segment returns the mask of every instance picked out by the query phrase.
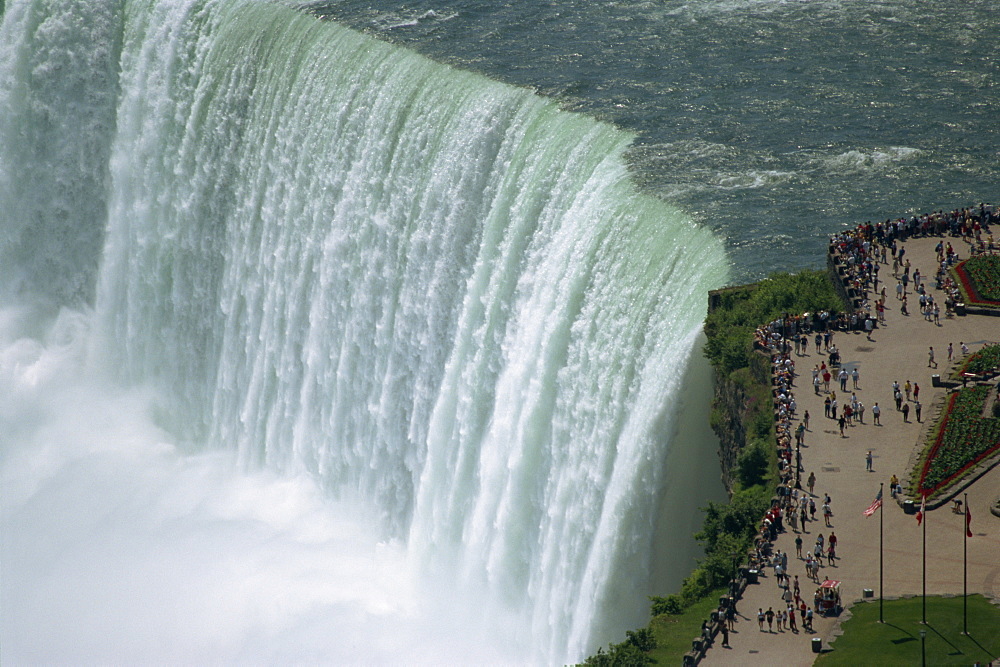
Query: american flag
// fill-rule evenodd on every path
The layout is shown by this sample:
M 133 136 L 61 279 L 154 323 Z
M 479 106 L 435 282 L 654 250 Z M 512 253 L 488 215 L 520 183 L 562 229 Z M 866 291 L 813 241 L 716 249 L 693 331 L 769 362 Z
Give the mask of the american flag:
M 882 493 L 881 488 L 874 500 L 863 513 L 866 516 L 870 516 L 874 514 L 882 505 Z

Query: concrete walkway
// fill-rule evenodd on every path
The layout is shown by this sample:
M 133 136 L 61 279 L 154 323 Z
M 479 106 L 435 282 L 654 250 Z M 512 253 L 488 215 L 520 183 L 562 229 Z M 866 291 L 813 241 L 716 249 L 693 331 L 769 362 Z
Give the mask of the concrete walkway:
M 867 518 L 862 513 L 876 497 L 880 482 L 885 482 L 883 595 L 888 598 L 921 594 L 921 530 L 914 515 L 907 515 L 889 496 L 888 480 L 895 473 L 905 485 L 913 455 L 922 442 L 926 426 L 935 419 L 946 390 L 932 388 L 931 374 L 948 374 L 947 348 L 950 341 L 959 360 L 961 340 L 974 352 L 988 342 L 1000 342 L 1000 318 L 970 315 L 941 320 L 940 326 L 923 320 L 916 297 L 910 294 L 909 317 L 901 314 L 890 264 L 881 266 L 880 277 L 887 285 L 886 324 L 872 334 L 875 342 L 868 341 L 863 333 L 834 335 L 844 368 L 860 370 L 858 397 L 865 406 L 865 424 L 847 428 L 842 439 L 835 421 L 824 417 L 823 394 L 815 395 L 811 383 L 811 368 L 828 357 L 817 353 L 811 340 L 808 354 L 796 357 L 796 397 L 799 415 L 808 410 L 811 419 L 803 450 L 802 489 L 811 470 L 816 475 L 817 521 L 806 524 L 803 551 L 813 546 L 817 534 L 838 534 L 836 565 L 821 567 L 820 578 L 840 580 L 844 605 L 862 599 L 864 589 L 873 589 L 876 603 L 879 595 L 879 512 Z M 730 648 L 722 648 L 720 635 L 702 663 L 708 665 L 811 665 L 816 657 L 811 646 L 812 637 L 822 637 L 824 650 L 837 632 L 841 619 L 814 617 L 814 633 L 803 632 L 801 620 L 797 618 L 799 633 L 759 630 L 756 617 L 758 608 L 785 608 L 773 573 L 767 572 L 757 585 L 749 585 L 738 609 L 736 632 L 730 634 Z M 1000 600 L 1000 520 L 989 512 L 990 503 L 1000 494 L 1000 468 L 996 467 L 967 489 L 973 537 L 968 540 L 968 591 Z M 927 594 L 961 594 L 964 516 L 953 512 L 948 504 L 927 513 Z M 786 523 L 786 532 L 780 534 L 774 548 L 790 553 L 789 576 L 798 575 L 802 598 L 811 604 L 816 585 L 806 575 L 804 561 L 795 558 L 795 534 Z M 892 381 L 919 383 L 924 423 L 916 423 L 912 406 L 907 424 L 893 401 Z M 924 277 L 933 277 L 936 263 L 934 248 L 940 238 L 905 241 L 906 256 Z M 824 493 L 832 496 L 832 528 L 825 527 L 820 507 Z M 850 397 L 852 381 L 845 397 L 835 379 L 830 382 L 842 407 Z M 872 425 L 871 408 L 877 402 L 882 409 L 881 426 Z M 938 369 L 928 368 L 928 346 L 934 347 Z M 967 257 L 968 245 L 948 238 L 963 258 Z M 873 472 L 866 471 L 866 454 L 870 448 L 874 456 Z M 943 307 L 944 297 L 930 282 L 930 292 Z

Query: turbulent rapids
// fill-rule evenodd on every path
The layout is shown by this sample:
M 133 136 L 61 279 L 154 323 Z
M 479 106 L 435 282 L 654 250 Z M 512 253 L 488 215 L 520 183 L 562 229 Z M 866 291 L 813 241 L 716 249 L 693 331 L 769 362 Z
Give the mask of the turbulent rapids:
M 518 88 L 497 84 L 274 4 L 228 0 L 60 3 L 8 0 L 0 42 L 0 271 L 5 309 L 22 313 L 17 335 L 4 331 L 3 386 L 15 393 L 36 382 L 39 360 L 68 336 L 79 361 L 59 373 L 83 373 L 117 396 L 135 386 L 148 398 L 151 437 L 171 442 L 190 459 L 230 451 L 243 472 L 314 481 L 335 508 L 356 507 L 373 518 L 373 540 L 400 545 L 400 561 L 427 581 L 444 572 L 458 591 L 484 591 L 485 607 L 508 610 L 524 652 L 495 659 L 552 662 L 578 659 L 641 618 L 656 497 L 671 473 L 663 468 L 682 373 L 704 314 L 705 293 L 727 277 L 721 244 L 664 203 L 636 194 L 621 157 L 632 137 Z M 41 481 L 4 501 L 4 530 L 28 527 L 45 481 L 23 415 L 4 411 L 4 486 L 28 467 Z M 47 637 L 38 629 L 3 641 L 14 657 L 33 656 Z M 24 565 L 14 547 L 4 545 L 6 586 Z M 360 645 L 348 653 L 362 662 L 386 658 Z M 66 655 L 108 656 L 86 645 Z M 123 659 L 159 657 L 138 646 Z M 8 633 L 13 615 L 9 597 L 1 613 Z M 32 602 L 31 591 L 16 589 L 14 600 Z M 54 320 L 58 334 L 36 333 Z

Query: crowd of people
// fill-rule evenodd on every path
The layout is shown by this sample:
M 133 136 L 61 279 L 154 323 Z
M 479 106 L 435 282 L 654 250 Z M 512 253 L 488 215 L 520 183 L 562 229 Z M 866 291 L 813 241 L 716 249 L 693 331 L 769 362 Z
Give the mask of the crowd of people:
M 893 281 L 901 314 L 907 316 L 911 296 L 925 319 L 941 327 L 942 310 L 938 300 L 943 295 L 945 317 L 950 317 L 961 296 L 948 271 L 960 258 L 950 238 L 942 238 L 936 247 L 936 264 L 932 280 L 911 264 L 903 239 L 934 235 L 960 237 L 975 251 L 993 252 L 995 247 L 989 224 L 1000 220 L 1000 213 L 991 206 L 983 206 L 860 225 L 832 237 L 830 254 L 855 297 L 852 310 L 838 314 L 823 310 L 782 316 L 758 327 L 754 335 L 755 347 L 770 356 L 779 480 L 770 508 L 759 520 L 758 532 L 746 566 L 764 579 L 770 569 L 778 588 L 778 600 L 767 608 L 758 607 L 759 630 L 799 633 L 799 622 L 804 631 L 813 632 L 813 615 L 839 609 L 839 582 L 827 581 L 826 568 L 836 568 L 839 559 L 830 494 L 816 492 L 816 472 L 804 476 L 803 453 L 810 428 L 810 415 L 796 395 L 800 383 L 795 361 L 813 352 L 821 357 L 807 380 L 815 397 L 823 396 L 824 419 L 832 420 L 844 439 L 858 426 L 881 426 L 883 409 L 876 400 L 869 408 L 860 400 L 861 370 L 855 363 L 844 368 L 835 339 L 841 332 L 864 332 L 869 340 L 885 319 L 886 300 Z M 919 383 L 908 380 L 903 384 L 892 382 L 892 398 L 902 423 L 910 421 L 911 410 L 918 422 L 922 420 Z M 795 556 L 776 548 L 780 535 L 794 533 Z M 964 341 L 958 350 L 951 343 L 942 354 L 950 364 L 958 354 L 970 354 Z M 798 569 L 816 590 L 812 597 L 803 597 L 799 576 L 791 570 Z M 902 493 L 901 481 L 894 473 L 889 481 L 889 492 L 894 499 Z M 875 454 L 866 446 L 865 469 L 874 473 Z M 736 598 L 731 596 L 726 625 L 732 630 Z M 813 542 L 809 524 L 822 520 L 823 524 Z M 927 356 L 928 368 L 938 368 L 933 346 Z

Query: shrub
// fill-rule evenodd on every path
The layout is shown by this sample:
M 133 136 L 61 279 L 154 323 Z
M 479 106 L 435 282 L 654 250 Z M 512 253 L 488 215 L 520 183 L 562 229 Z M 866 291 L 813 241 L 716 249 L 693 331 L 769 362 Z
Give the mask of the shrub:
M 770 472 L 770 465 L 769 446 L 764 440 L 755 440 L 742 450 L 737 459 L 737 469 L 736 476 L 742 488 L 748 488 L 766 483 Z

